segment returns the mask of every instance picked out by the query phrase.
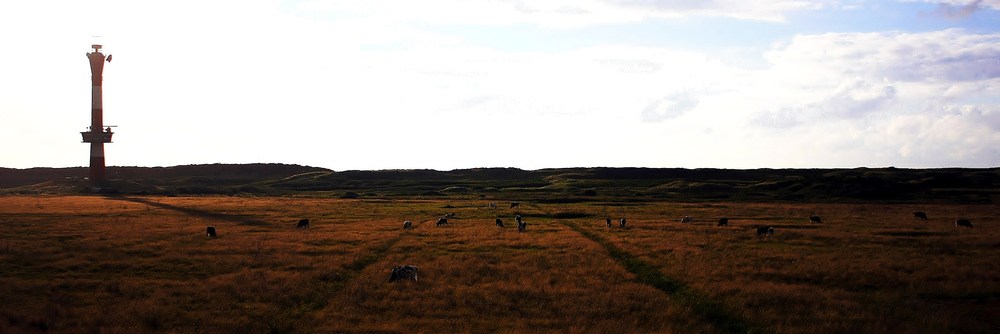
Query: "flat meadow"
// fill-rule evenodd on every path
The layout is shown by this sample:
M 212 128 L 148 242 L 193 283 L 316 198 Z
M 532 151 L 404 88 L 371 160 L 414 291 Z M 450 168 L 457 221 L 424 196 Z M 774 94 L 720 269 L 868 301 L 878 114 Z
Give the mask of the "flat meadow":
M 557 204 L 525 202 L 511 209 L 508 202 L 477 199 L 343 199 L 296 197 L 2 196 L 0 208 L 0 333 L 154 333 L 257 333 L 548 332 L 571 333 L 1000 333 L 1000 207 L 994 204 L 583 202 Z M 388 281 L 391 268 L 406 264 L 419 266 L 418 280 Z M 513 217 L 519 213 L 527 223 L 527 231 L 519 234 Z M 970 218 L 975 228 L 955 227 L 957 217 Z M 455 213 L 445 227 L 434 224 L 444 213 Z M 759 226 L 774 226 L 774 235 L 757 236 Z M 913 211 L 926 211 L 930 219 L 914 219 Z M 217 238 L 207 237 L 206 226 L 217 227 Z M 295 228 L 302 218 L 310 219 L 310 228 Z M 729 217 L 729 226 L 716 226 L 719 217 Z M 810 223 L 809 215 L 821 215 L 822 223 Z M 412 220 L 414 229 L 403 230 L 403 220 Z M 679 223 L 682 216 L 693 216 L 693 223 Z M 619 218 L 627 218 L 626 229 L 617 225 Z M 506 223 L 502 229 L 493 223 L 498 217 Z M 605 218 L 613 218 L 615 227 L 606 227 Z

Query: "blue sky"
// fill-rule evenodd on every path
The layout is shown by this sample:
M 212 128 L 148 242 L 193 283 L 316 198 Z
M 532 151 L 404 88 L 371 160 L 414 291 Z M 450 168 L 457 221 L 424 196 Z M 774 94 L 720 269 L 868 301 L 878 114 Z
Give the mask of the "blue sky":
M 90 160 L 79 134 L 89 123 L 90 87 L 86 54 L 91 43 L 102 43 L 115 60 L 105 67 L 104 123 L 118 125 L 115 142 L 106 146 L 108 165 L 167 166 L 182 164 L 276 162 L 345 169 L 514 167 L 527 168 L 606 166 L 751 168 L 870 167 L 1000 167 L 1000 0 L 801 1 L 793 0 L 666 1 L 662 0 L 432 1 L 179 1 L 154 3 L 127 1 L 2 2 L 0 9 L 0 42 L 9 47 L 0 57 L 6 79 L 0 85 L 0 141 L 0 167 L 81 166 Z

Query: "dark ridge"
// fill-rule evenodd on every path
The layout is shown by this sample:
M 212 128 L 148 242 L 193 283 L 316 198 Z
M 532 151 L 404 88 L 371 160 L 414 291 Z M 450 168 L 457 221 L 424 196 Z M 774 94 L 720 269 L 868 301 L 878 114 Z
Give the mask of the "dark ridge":
M 878 168 L 830 169 L 756 169 L 752 170 L 656 168 L 567 168 L 532 170 L 512 168 L 479 168 L 444 171 L 425 169 L 364 171 L 359 170 L 337 171 L 314 167 L 278 164 L 212 164 L 166 167 L 108 167 L 109 185 L 99 190 L 103 193 L 133 195 L 196 195 L 205 194 L 228 195 L 299 195 L 354 198 L 388 198 L 453 197 L 549 203 L 651 201 L 732 201 L 845 202 L 877 201 L 900 202 L 1000 203 L 1000 168 L 977 169 L 969 168 L 922 169 Z M 0 194 L 94 193 L 85 179 L 88 170 L 84 167 L 62 168 L 0 169 Z

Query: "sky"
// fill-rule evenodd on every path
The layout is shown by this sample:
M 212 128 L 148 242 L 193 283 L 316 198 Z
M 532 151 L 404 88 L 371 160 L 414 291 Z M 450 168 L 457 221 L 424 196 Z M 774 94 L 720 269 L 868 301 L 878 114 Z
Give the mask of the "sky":
M 0 168 L 87 166 L 90 152 L 79 133 L 89 127 L 91 99 L 90 69 L 86 56 L 91 44 L 101 44 L 114 59 L 104 67 L 104 123 L 115 127 L 114 142 L 105 146 L 108 166 L 165 166 L 220 163 L 288 163 L 342 170 L 410 169 L 608 167 L 731 168 L 1000 167 L 1000 0 L 703 0 L 541 0 L 195 1 L 0 1 L 0 74 Z

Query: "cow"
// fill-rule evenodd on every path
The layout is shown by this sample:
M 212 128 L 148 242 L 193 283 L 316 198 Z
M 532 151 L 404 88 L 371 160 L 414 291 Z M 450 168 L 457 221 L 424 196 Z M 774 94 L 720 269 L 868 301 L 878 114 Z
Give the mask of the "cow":
M 821 217 L 817 215 L 813 215 L 809 216 L 810 223 L 815 223 L 817 224 L 822 223 Z
M 297 224 L 297 228 L 308 228 L 309 226 L 309 219 L 300 219 L 298 223 Z
M 495 224 L 498 228 L 499 227 L 503 228 L 504 226 L 502 219 L 498 218 L 495 220 Z
M 619 222 L 620 228 L 625 229 L 626 227 L 626 220 L 625 218 L 621 218 Z
M 441 219 L 440 217 L 436 223 L 436 226 L 448 225 L 448 221 L 447 218 L 442 217 Z
M 518 214 L 516 215 L 515 216 L 515 221 L 519 223 L 522 221 L 522 216 Z
M 514 208 L 519 207 L 520 202 L 511 202 L 510 204 L 510 208 Z
M 679 221 L 682 223 L 692 223 L 694 220 L 694 218 L 690 216 L 685 216 Z
M 728 226 L 729 219 L 726 217 L 721 217 L 723 218 L 719 218 L 717 226 Z
M 608 228 L 612 228 L 613 227 L 612 223 L 612 219 L 610 218 L 606 218 L 606 225 Z
M 521 221 L 519 222 L 518 223 L 518 232 L 525 232 L 526 230 L 526 223 L 525 221 Z
M 764 226 L 756 228 L 756 232 L 757 236 L 769 236 L 773 234 L 774 232 L 774 228 L 770 226 Z
M 928 217 L 926 213 L 922 211 L 914 211 L 913 214 L 914 219 L 923 220 L 928 220 Z
M 411 229 L 413 228 L 412 223 L 411 221 L 407 220 L 403 222 L 403 229 Z
M 955 226 L 958 227 L 964 227 L 973 228 L 973 225 L 969 219 L 964 218 L 960 218 L 955 220 Z
M 496 209 L 497 207 L 497 203 L 495 202 L 490 202 L 488 205 L 489 208 L 492 209 Z
M 410 265 L 402 265 L 404 266 L 399 266 L 392 269 L 389 280 L 391 282 L 399 280 L 407 279 L 411 279 L 416 282 L 418 279 L 418 272 L 419 268 L 416 266 Z
M 206 229 L 207 236 L 213 238 L 217 237 L 217 232 L 215 227 L 213 226 L 208 226 Z
M 446 218 L 453 218 L 457 215 L 455 213 L 451 212 L 446 212 L 444 216 Z

